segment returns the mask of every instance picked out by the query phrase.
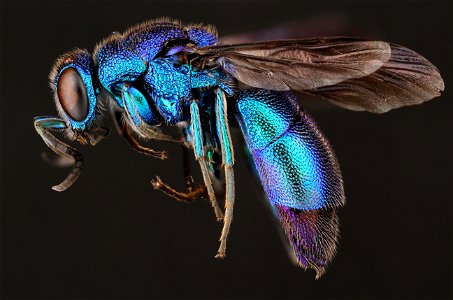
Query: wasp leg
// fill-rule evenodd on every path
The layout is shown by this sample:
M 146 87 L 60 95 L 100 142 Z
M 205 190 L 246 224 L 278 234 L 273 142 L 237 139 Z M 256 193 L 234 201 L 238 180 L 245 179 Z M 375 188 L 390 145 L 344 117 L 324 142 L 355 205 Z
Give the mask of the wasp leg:
M 221 243 L 217 253 L 216 258 L 223 258 L 226 254 L 226 244 L 233 216 L 233 211 L 235 199 L 235 195 L 234 172 L 233 168 L 234 160 L 234 155 L 231 137 L 228 124 L 226 98 L 224 93 L 220 88 L 216 90 L 216 100 L 215 104 L 217 129 L 221 146 L 222 156 L 222 160 L 224 165 L 225 175 L 225 212 L 224 223 L 220 239 Z
M 157 175 L 156 179 L 151 181 L 154 188 L 159 190 L 181 202 L 190 203 L 196 200 L 207 196 L 207 189 L 205 185 L 200 185 L 194 188 L 192 186 L 191 190 L 186 193 L 179 192 L 162 182 L 162 181 Z
M 180 138 L 162 133 L 156 126 L 162 122 L 162 119 L 155 110 L 155 107 L 149 105 L 144 95 L 138 90 L 128 83 L 124 83 L 121 88 L 122 96 L 122 100 L 126 118 L 125 119 L 128 126 L 130 126 L 131 130 L 141 137 L 148 139 L 162 140 L 181 143 L 182 141 Z
M 222 221 L 224 218 L 223 214 L 218 204 L 214 191 L 212 182 L 209 173 L 206 159 L 205 154 L 205 150 L 203 146 L 203 136 L 198 105 L 196 101 L 193 101 L 190 106 L 191 122 L 193 137 L 192 141 L 196 160 L 198 161 L 200 166 L 204 182 L 206 186 L 208 195 L 218 221 Z
M 168 185 L 162 182 L 162 180 L 158 177 L 154 180 L 151 181 L 154 188 L 159 190 L 181 202 L 190 203 L 198 199 L 203 198 L 207 196 L 207 189 L 205 185 L 199 185 L 195 187 L 193 178 L 190 174 L 190 167 L 188 159 L 188 152 L 186 146 L 182 145 L 183 164 L 185 184 L 186 184 L 187 192 L 185 193 L 179 192 L 172 188 Z
M 188 152 L 187 148 L 183 145 L 182 146 L 183 165 L 184 177 L 185 182 L 188 192 L 192 192 L 194 188 L 194 182 L 193 178 L 190 174 L 190 165 L 188 156 Z
M 122 120 L 122 113 L 114 112 L 114 118 L 117 128 L 119 132 L 126 140 L 131 147 L 138 152 L 143 154 L 164 160 L 168 158 L 168 154 L 167 151 L 156 151 L 152 149 L 143 146 L 137 141 L 133 135 L 131 127 L 126 122 Z
M 73 160 L 73 167 L 71 171 L 61 183 L 52 187 L 53 190 L 61 192 L 70 187 L 78 178 L 81 174 L 83 165 L 83 157 L 76 149 L 62 142 L 52 135 L 49 131 L 60 131 L 64 130 L 68 127 L 63 120 L 53 117 L 35 117 L 34 124 L 36 130 L 49 148 L 59 155 L 69 159 Z

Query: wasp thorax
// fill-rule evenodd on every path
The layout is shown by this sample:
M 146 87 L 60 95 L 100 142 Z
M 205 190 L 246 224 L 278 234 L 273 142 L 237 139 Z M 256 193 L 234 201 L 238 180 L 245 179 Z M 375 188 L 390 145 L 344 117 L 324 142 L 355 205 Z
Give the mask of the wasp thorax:
M 58 99 L 60 103 L 63 110 L 75 121 L 80 121 L 84 120 L 87 116 L 88 112 L 88 98 L 86 88 L 84 82 L 82 78 L 76 69 L 72 68 L 68 68 L 62 72 L 58 80 L 57 87 L 57 91 Z

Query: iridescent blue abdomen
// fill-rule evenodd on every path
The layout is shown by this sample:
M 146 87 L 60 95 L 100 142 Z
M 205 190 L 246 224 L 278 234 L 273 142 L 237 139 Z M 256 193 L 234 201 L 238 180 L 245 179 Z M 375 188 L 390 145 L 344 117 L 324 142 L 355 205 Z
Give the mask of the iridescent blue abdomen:
M 326 139 L 318 129 L 312 118 L 298 106 L 294 97 L 289 93 L 252 89 L 240 91 L 235 98 L 236 116 L 251 154 L 264 189 L 271 203 L 300 210 L 313 210 L 341 205 L 344 201 L 344 193 L 341 175 L 337 161 Z

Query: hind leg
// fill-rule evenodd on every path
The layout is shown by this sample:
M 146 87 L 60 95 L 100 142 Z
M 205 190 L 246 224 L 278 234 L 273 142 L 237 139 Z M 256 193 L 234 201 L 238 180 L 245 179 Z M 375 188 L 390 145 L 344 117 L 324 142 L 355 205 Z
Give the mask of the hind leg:
M 225 212 L 224 223 L 220 240 L 221 243 L 217 253 L 216 258 L 222 258 L 226 256 L 226 245 L 232 221 L 235 196 L 234 169 L 233 171 L 234 155 L 231 137 L 228 124 L 226 98 L 224 93 L 221 89 L 217 89 L 216 94 L 216 100 L 215 104 L 217 129 L 222 151 L 222 160 L 224 165 L 225 175 Z

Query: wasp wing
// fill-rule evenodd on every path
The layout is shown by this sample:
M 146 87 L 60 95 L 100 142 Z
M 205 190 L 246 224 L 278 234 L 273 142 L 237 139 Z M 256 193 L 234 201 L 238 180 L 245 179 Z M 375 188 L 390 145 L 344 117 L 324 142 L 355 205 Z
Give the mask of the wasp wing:
M 330 100 L 335 104 L 342 107 L 353 110 L 364 110 L 377 113 L 383 113 L 402 106 L 419 104 L 429 100 L 440 95 L 444 88 L 444 83 L 437 68 L 426 59 L 412 50 L 406 48 L 395 44 L 391 44 L 391 59 L 375 72 L 367 76 L 360 78 L 354 78 L 330 86 L 320 87 L 307 93 L 322 96 Z
M 290 90 L 304 91 L 331 85 L 353 78 L 358 78 L 366 76 L 378 70 L 384 63 L 390 59 L 391 49 L 387 43 L 378 41 L 370 41 L 341 37 L 331 37 L 329 38 L 322 38 L 298 40 L 287 40 L 268 42 L 248 43 L 233 45 L 220 45 L 210 46 L 196 50 L 195 53 L 199 54 L 203 62 L 208 65 L 221 65 L 229 73 L 240 81 L 252 87 L 281 91 Z
M 440 95 L 444 88 L 444 83 L 438 69 L 426 59 L 414 51 L 398 45 L 375 41 L 368 41 L 342 37 L 338 38 L 326 38 L 253 43 L 233 45 L 221 45 L 202 48 L 200 53 L 205 61 L 209 63 L 219 64 L 229 73 L 245 84 L 254 87 L 273 90 L 290 90 L 303 91 L 329 99 L 336 105 L 353 110 L 363 110 L 380 113 L 403 106 L 422 103 Z

